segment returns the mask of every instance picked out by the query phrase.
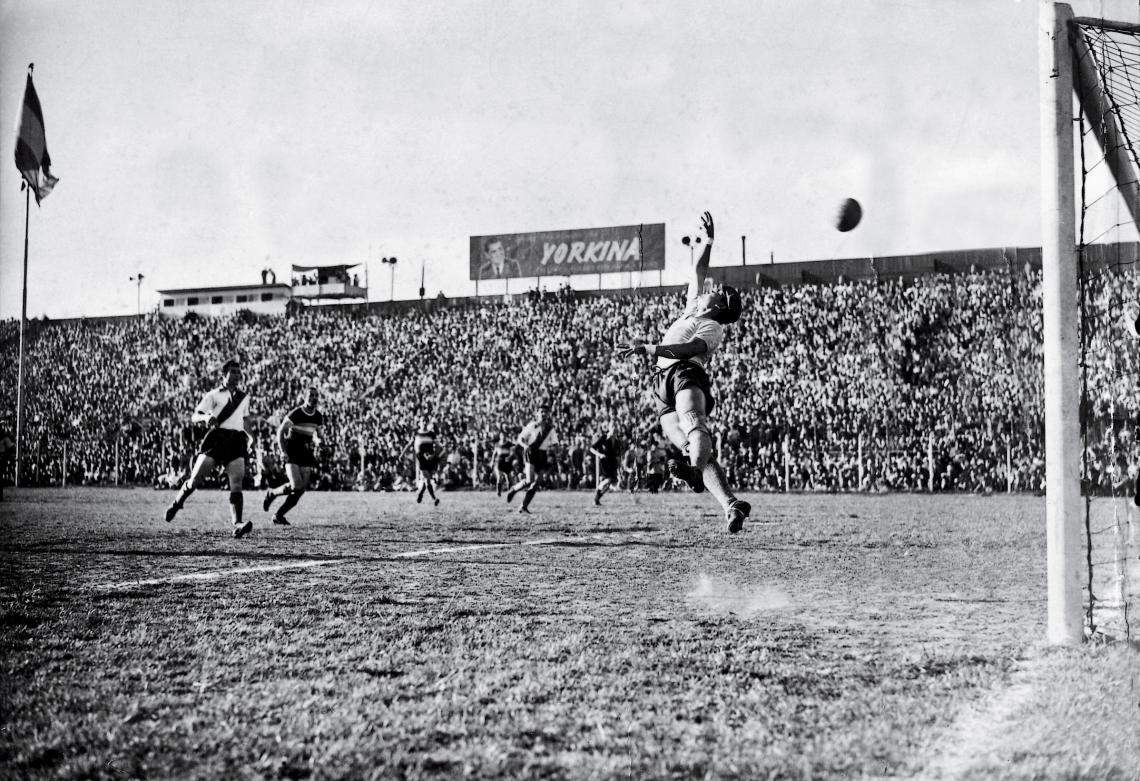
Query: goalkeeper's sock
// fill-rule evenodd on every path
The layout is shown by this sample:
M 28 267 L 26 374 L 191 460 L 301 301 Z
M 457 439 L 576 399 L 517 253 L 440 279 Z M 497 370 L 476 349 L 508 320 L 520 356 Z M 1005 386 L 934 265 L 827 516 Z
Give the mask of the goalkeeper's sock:
M 728 485 L 722 468 L 715 459 L 710 459 L 703 469 L 703 483 L 727 512 L 734 501 L 735 497 Z

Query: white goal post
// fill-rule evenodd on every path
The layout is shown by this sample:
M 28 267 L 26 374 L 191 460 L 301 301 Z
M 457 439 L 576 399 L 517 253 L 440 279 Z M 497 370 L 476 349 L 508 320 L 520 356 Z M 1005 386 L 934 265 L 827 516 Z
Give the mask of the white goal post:
M 1072 645 L 1083 641 L 1081 582 L 1081 513 L 1079 405 L 1079 350 L 1076 247 L 1073 105 L 1073 61 L 1069 44 L 1069 29 L 1073 14 L 1069 5 L 1046 1 L 1041 4 L 1039 63 L 1041 82 L 1042 267 L 1045 422 L 1048 626 L 1048 643 L 1055 645 Z
M 1131 34 L 1140 33 L 1140 25 L 1077 18 L 1068 4 L 1040 0 L 1039 47 L 1042 197 L 1042 283 L 1044 368 L 1048 609 L 1047 639 L 1050 645 L 1076 645 L 1086 637 L 1081 581 L 1092 565 L 1082 559 L 1086 513 L 1081 480 L 1082 437 L 1081 426 L 1082 313 L 1078 293 L 1080 288 L 1077 219 L 1078 208 L 1074 148 L 1081 140 L 1078 135 L 1073 96 L 1102 150 L 1103 160 L 1134 224 L 1140 225 L 1140 186 L 1134 161 L 1129 154 L 1126 129 L 1118 125 L 1119 107 L 1104 88 L 1081 25 Z

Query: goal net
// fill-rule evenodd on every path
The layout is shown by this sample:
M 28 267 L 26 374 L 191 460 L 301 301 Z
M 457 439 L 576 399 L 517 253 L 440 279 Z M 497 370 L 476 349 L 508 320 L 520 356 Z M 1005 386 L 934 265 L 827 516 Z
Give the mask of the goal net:
M 1053 643 L 1070 643 L 1080 639 L 1140 639 L 1140 508 L 1135 504 L 1140 456 L 1140 339 L 1137 335 L 1140 198 L 1140 25 L 1074 16 L 1068 5 L 1043 6 L 1043 27 L 1050 56 L 1043 56 L 1043 328 L 1045 357 L 1047 518 L 1049 547 L 1049 638 Z

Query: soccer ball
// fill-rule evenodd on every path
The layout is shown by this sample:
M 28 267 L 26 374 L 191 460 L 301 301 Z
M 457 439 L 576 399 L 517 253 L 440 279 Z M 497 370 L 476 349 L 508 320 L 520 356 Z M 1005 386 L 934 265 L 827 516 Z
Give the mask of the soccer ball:
M 835 223 L 836 229 L 841 232 L 847 232 L 852 230 L 861 222 L 862 212 L 861 204 L 853 198 L 847 198 L 841 205 L 838 212 Z

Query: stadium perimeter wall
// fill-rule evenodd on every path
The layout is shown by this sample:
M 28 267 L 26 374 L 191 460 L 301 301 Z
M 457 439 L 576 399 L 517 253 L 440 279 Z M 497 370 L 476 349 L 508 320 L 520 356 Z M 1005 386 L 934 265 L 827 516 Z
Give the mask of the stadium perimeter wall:
M 1040 269 L 1042 253 L 1039 247 L 1001 247 L 895 256 L 799 261 L 794 262 L 710 267 L 709 276 L 719 282 L 742 288 L 898 279 L 909 280 L 933 274 L 1008 269 L 1012 271 L 1027 268 Z M 504 295 L 491 295 L 448 298 L 444 297 L 376 302 L 310 304 L 305 307 L 323 310 L 353 312 L 363 315 L 415 311 L 430 312 L 440 308 L 462 307 L 504 300 Z M 1089 245 L 1085 249 L 1084 263 L 1091 270 L 1107 267 L 1122 267 L 1140 262 L 1140 242 Z M 682 292 L 685 285 L 635 287 L 574 290 L 574 297 L 620 297 L 647 293 Z M 36 321 L 44 323 L 111 322 L 135 319 L 137 314 Z M 527 298 L 528 293 L 512 294 L 509 299 L 520 300 Z

